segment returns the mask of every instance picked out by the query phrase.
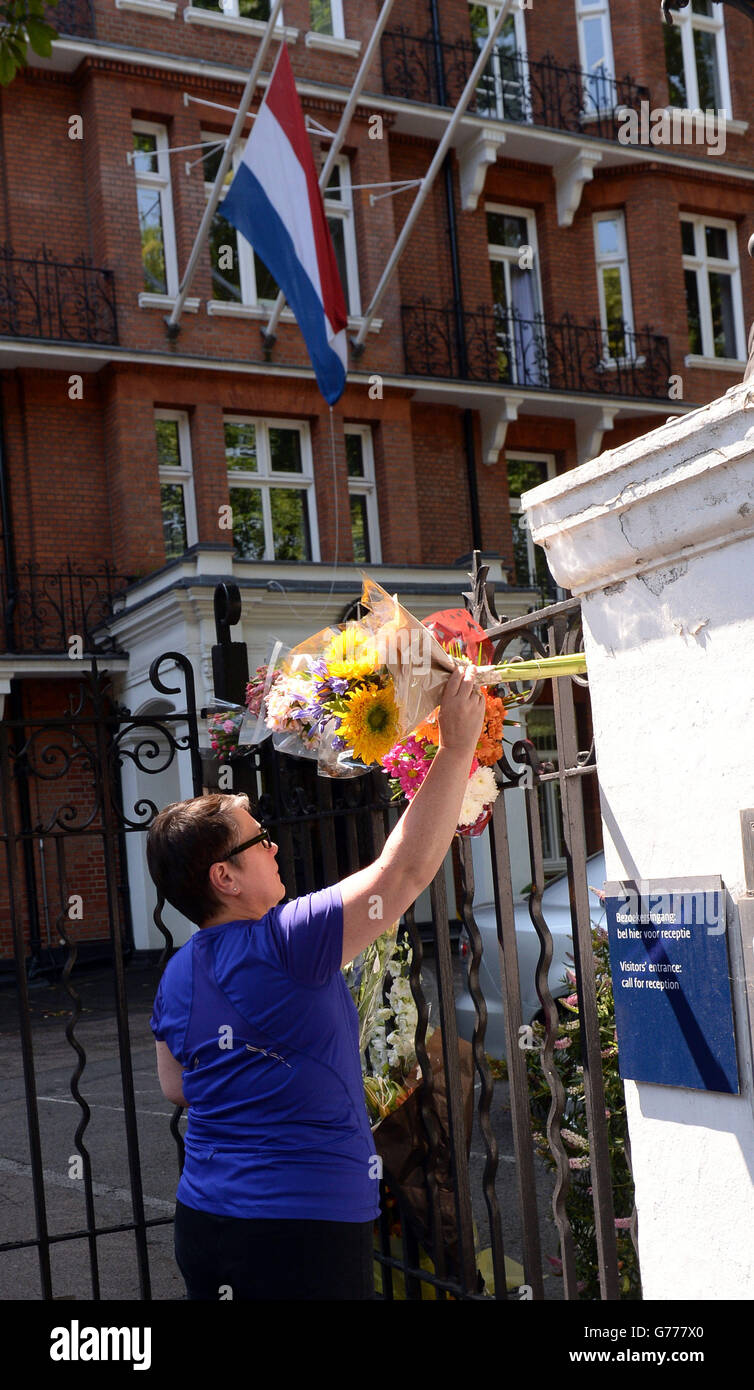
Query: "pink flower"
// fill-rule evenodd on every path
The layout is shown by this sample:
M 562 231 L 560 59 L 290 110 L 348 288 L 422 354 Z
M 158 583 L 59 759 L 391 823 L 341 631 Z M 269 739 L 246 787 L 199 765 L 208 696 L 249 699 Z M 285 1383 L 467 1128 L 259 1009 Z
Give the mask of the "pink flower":
M 605 1111 L 605 1117 L 609 1119 L 610 1117 L 611 1119 L 611 1112 L 610 1110 L 606 1108 Z
M 217 739 L 213 738 L 211 741 L 211 746 L 213 750 L 217 750 L 219 746 Z
M 555 1272 L 562 1273 L 562 1260 L 558 1257 L 547 1255 L 546 1257 Z
M 561 1050 L 565 1050 L 571 1046 L 571 1038 L 562 1038 L 557 1040 L 554 1044 L 555 1049 Z
M 232 720 L 226 719 L 222 725 L 223 730 L 227 733 L 232 733 L 234 730 L 234 724 Z
M 565 971 L 565 977 L 570 983 L 575 984 L 576 982 L 576 977 L 575 973 L 572 969 L 568 968 Z
M 590 1167 L 590 1160 L 588 1156 L 585 1155 L 577 1157 L 570 1157 L 568 1161 L 569 1163 L 569 1167 L 573 1170 L 582 1170 Z
M 578 1006 L 578 998 L 577 994 L 573 993 L 566 997 L 564 1001 L 565 1004 L 574 1007 Z
M 622 1218 L 615 1218 L 614 1222 L 616 1230 L 620 1230 L 629 1229 L 631 1225 L 631 1217 L 624 1217 Z

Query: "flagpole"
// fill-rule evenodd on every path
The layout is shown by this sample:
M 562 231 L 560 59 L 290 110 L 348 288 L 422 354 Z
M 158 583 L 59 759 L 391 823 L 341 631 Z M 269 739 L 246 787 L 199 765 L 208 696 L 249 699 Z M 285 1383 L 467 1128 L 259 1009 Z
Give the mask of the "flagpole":
M 371 302 L 363 318 L 357 337 L 351 340 L 352 350 L 357 357 L 363 352 L 367 334 L 391 277 L 401 256 L 416 221 L 439 169 L 443 162 L 459 123 L 474 92 L 504 22 L 513 4 L 513 0 L 504 0 L 485 44 L 480 53 L 449 123 L 389 258 Z
M 169 317 L 165 319 L 168 338 L 175 339 L 180 329 L 180 319 L 202 247 L 218 205 L 226 175 L 231 165 L 232 157 L 257 84 L 261 68 L 274 35 L 273 31 L 284 0 L 274 0 L 267 25 L 263 35 L 241 98 L 219 167 L 217 175 L 198 230 L 176 300 Z
M 392 9 L 394 0 L 385 0 L 366 49 L 350 95 L 342 114 L 341 120 L 332 141 L 328 155 L 319 178 L 319 189 L 324 192 L 347 133 L 370 67 Z M 267 324 L 262 333 L 265 344 L 270 347 L 275 341 L 275 335 L 281 312 L 286 302 L 285 295 L 280 291 Z

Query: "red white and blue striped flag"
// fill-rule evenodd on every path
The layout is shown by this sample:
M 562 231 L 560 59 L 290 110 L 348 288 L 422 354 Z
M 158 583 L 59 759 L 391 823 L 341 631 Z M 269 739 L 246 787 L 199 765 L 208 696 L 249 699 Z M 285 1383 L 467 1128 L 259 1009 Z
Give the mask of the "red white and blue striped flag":
M 290 305 L 303 334 L 321 393 L 332 406 L 344 391 L 347 367 L 347 310 L 311 149 L 286 47 L 283 43 L 268 87 L 235 177 L 221 207 L 222 215 L 244 235 L 274 277 Z

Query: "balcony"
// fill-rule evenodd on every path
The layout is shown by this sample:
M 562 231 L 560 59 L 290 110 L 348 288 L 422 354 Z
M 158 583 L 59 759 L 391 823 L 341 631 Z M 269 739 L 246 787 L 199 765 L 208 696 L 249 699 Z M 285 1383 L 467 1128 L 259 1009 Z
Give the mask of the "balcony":
M 510 310 L 484 306 L 460 316 L 453 302 L 439 308 L 422 299 L 417 304 L 401 306 L 405 365 L 407 375 L 484 382 L 545 391 L 666 399 L 671 368 L 668 339 L 646 330 L 637 333 L 623 325 L 606 330 L 596 320 L 580 326 L 566 313 L 557 323 L 538 315 L 529 320 Z M 459 316 L 464 326 L 461 337 Z
M 16 255 L 10 246 L 0 246 L 0 336 L 115 346 L 118 342 L 118 333 L 114 277 L 111 271 L 91 266 L 82 256 L 71 263 L 58 262 L 44 249 L 34 258 Z
M 84 37 L 95 37 L 94 7 L 91 0 L 58 0 L 57 5 L 47 7 L 44 19 L 55 29 L 59 36 Z
M 63 569 L 42 572 L 34 561 L 27 561 L 19 565 L 12 584 L 7 573 L 0 571 L 0 602 L 2 613 L 0 639 L 4 653 L 25 654 L 70 655 L 70 638 L 77 634 L 82 640 L 82 654 L 127 655 L 106 629 L 114 613 L 114 600 L 134 581 L 134 576 L 120 576 L 105 562 L 96 572 L 76 570 L 68 558 Z
M 620 109 L 638 109 L 642 100 L 649 101 L 649 89 L 634 82 L 629 76 L 619 80 L 599 73 L 588 73 L 575 66 L 562 66 L 549 54 L 535 61 L 520 53 L 496 51 L 489 60 L 467 109 L 469 113 L 483 118 L 531 125 L 612 140 L 617 139 Z M 401 27 L 385 33 L 382 43 L 383 86 L 387 95 L 413 102 L 455 108 L 479 53 L 472 40 L 436 44 L 431 35 L 418 36 Z

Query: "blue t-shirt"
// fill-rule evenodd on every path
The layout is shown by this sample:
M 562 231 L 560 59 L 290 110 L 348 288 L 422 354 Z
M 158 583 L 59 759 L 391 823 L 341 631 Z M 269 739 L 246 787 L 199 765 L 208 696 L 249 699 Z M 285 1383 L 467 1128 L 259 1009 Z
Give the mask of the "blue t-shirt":
M 379 1216 L 379 1167 L 365 1104 L 358 1041 L 358 1014 L 341 971 L 344 911 L 338 885 L 273 908 L 259 921 L 240 920 L 198 930 L 168 961 L 156 997 L 150 1027 L 183 1067 L 183 1092 L 189 1106 L 184 1165 L 176 1195 L 186 1206 L 220 1215 L 362 1222 Z

